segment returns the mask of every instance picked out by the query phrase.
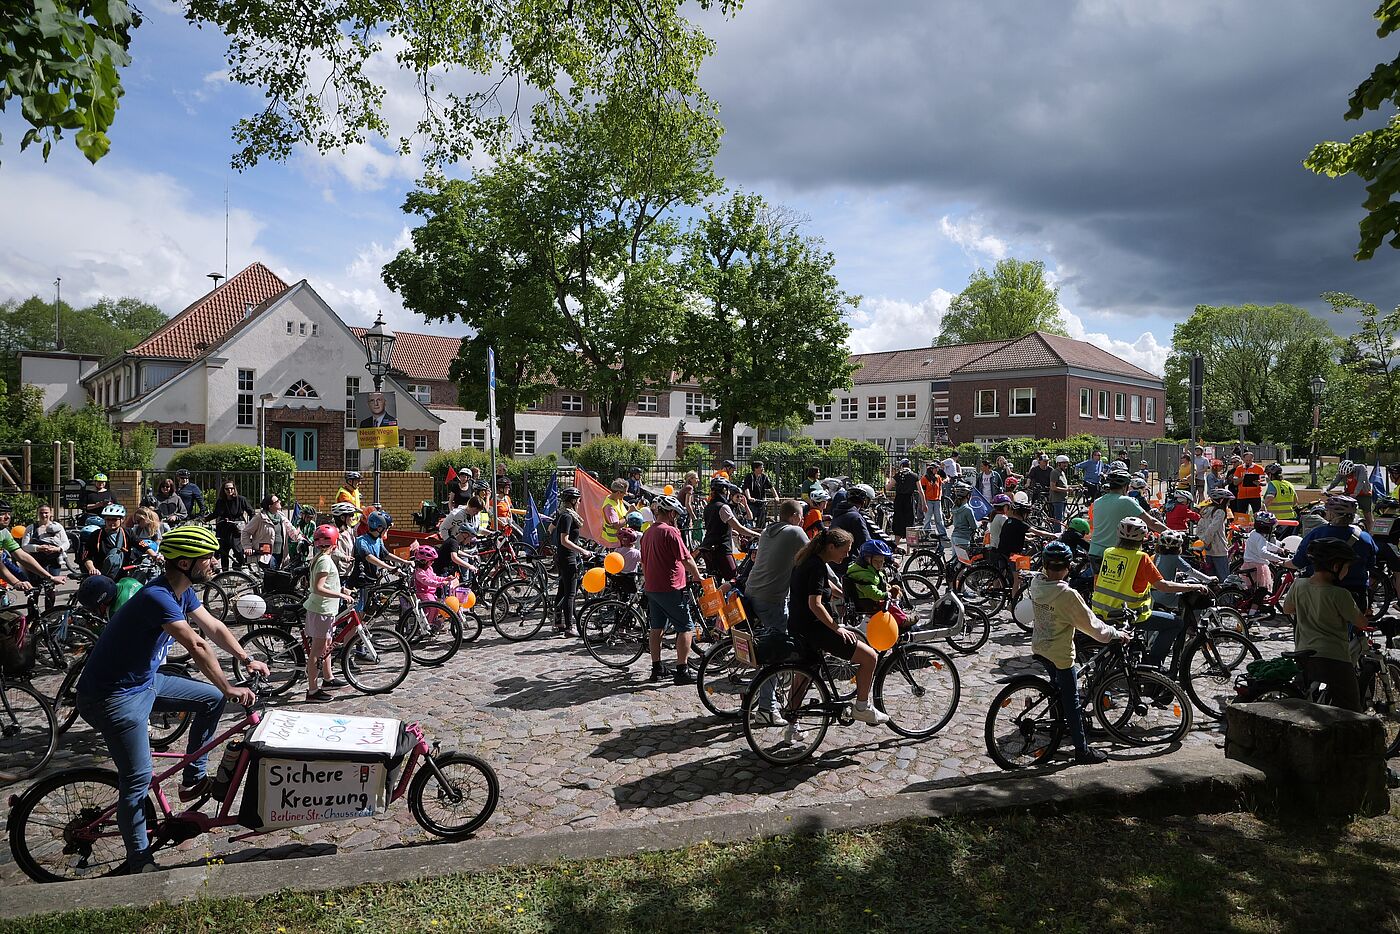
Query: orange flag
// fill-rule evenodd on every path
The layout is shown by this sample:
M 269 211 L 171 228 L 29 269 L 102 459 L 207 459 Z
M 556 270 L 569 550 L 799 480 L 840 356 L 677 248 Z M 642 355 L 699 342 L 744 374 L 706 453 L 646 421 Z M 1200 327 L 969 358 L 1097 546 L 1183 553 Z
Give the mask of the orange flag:
M 575 471 L 574 483 L 581 492 L 580 513 L 583 523 L 583 531 L 585 536 L 595 542 L 601 543 L 605 540 L 602 533 L 603 523 L 603 503 L 611 491 L 580 468 Z

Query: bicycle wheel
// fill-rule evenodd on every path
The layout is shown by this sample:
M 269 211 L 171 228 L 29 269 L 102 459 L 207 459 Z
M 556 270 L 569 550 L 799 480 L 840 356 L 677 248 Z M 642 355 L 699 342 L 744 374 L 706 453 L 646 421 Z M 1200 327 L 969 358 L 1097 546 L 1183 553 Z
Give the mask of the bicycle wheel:
M 958 590 L 958 595 L 967 603 L 978 607 L 990 615 L 998 613 L 1004 608 L 1009 595 L 1007 585 L 1000 572 L 996 569 L 989 566 L 979 566 L 971 569 L 964 575 Z
M 1400 754 L 1400 663 L 1387 659 L 1385 670 L 1376 674 L 1369 691 L 1370 697 L 1366 699 L 1365 710 L 1380 719 L 1385 732 L 1385 754 L 1388 759 Z
M 1192 704 L 1181 687 L 1160 673 L 1149 670 L 1118 670 L 1103 680 L 1093 698 L 1095 715 L 1106 731 L 1119 741 L 1135 746 L 1179 743 L 1190 729 L 1192 722 Z
M 71 666 L 55 695 L 53 703 L 57 732 L 60 736 L 71 727 L 78 717 L 76 705 L 76 686 L 86 659 L 78 660 Z
M 193 716 L 187 711 L 158 711 L 153 709 L 148 720 L 148 734 L 151 748 L 160 751 L 168 750 L 188 729 Z
M 434 601 L 421 601 L 417 612 L 410 608 L 403 611 L 400 616 L 398 631 L 408 643 L 413 662 L 430 667 L 440 666 L 452 658 L 458 650 L 463 640 L 462 624 L 458 614 L 445 604 Z
M 426 764 L 420 766 L 411 783 L 408 793 L 408 803 L 415 820 L 427 831 L 441 837 L 452 839 L 464 837 L 479 829 L 492 815 L 499 800 L 499 780 L 489 764 L 474 755 L 453 751 L 437 755 L 433 759 L 441 778 Z
M 964 622 L 961 628 L 956 628 L 945 637 L 949 645 L 959 652 L 965 654 L 976 652 L 989 640 L 991 632 L 991 616 L 981 608 L 964 605 Z
M 56 749 L 58 732 L 54 712 L 48 701 L 29 685 L 5 682 L 0 688 L 0 776 L 8 780 L 18 780 L 32 776 L 45 766 Z
M 341 650 L 341 667 L 347 682 L 363 693 L 373 695 L 393 691 L 406 677 L 413 662 L 408 644 L 397 632 L 390 629 L 360 629 L 359 637 L 349 640 Z M 365 657 L 360 657 L 358 650 L 365 648 Z
M 946 580 L 946 562 L 941 550 L 937 551 L 921 547 L 911 552 L 904 560 L 900 569 L 902 575 L 920 574 L 941 586 Z
M 1036 677 L 1022 676 L 1012 680 L 994 697 L 986 718 L 984 737 L 989 755 L 1001 769 L 1017 770 L 1048 763 L 1063 740 L 1066 726 L 1060 712 L 1058 692 L 1047 680 Z
M 1243 589 L 1235 586 L 1221 587 L 1213 600 L 1218 608 L 1225 608 L 1240 612 L 1242 608 L 1247 609 L 1250 603 L 1248 595 Z
M 591 603 L 579 614 L 576 623 L 586 650 L 595 660 L 608 667 L 618 669 L 626 669 L 647 651 L 649 637 L 646 623 L 634 605 L 625 600 L 606 598 Z
M 537 634 L 544 625 L 548 608 L 543 589 L 532 579 L 508 580 L 495 590 L 492 597 L 491 617 L 493 625 L 503 638 L 512 641 L 525 641 Z
M 29 788 L 17 801 L 8 821 L 10 849 L 18 866 L 30 878 L 40 883 L 90 879 L 118 874 L 126 864 L 126 849 L 116 824 L 115 810 L 118 794 L 117 773 L 111 769 L 89 767 L 65 770 L 49 776 Z M 148 793 L 144 800 L 148 830 L 155 831 L 157 811 Z M 99 824 L 97 817 L 111 811 Z
M 272 627 L 265 627 L 248 632 L 239 642 L 251 659 L 261 661 L 267 665 L 270 673 L 267 677 L 267 693 L 273 696 L 281 696 L 295 685 L 305 665 L 305 654 L 300 640 L 284 630 Z M 246 680 L 247 673 L 239 662 L 234 661 L 234 669 L 237 679 Z
M 252 575 L 241 571 L 227 571 L 217 574 L 204 584 L 201 593 L 201 601 L 209 612 L 226 625 L 240 622 L 232 607 L 239 597 L 257 591 L 258 583 Z
M 956 710 L 960 699 L 960 678 L 953 660 L 943 652 L 931 646 L 916 644 L 897 648 L 883 659 L 876 673 L 873 686 L 873 699 L 876 706 L 890 716 L 888 727 L 901 736 L 923 738 L 934 735 L 948 723 Z
M 745 695 L 743 707 L 744 733 L 750 748 L 765 761 L 773 765 L 790 766 L 810 758 L 822 742 L 832 719 L 832 703 L 827 687 L 812 669 L 796 664 L 782 664 L 761 670 Z
M 1209 631 L 1215 631 L 1220 630 L 1234 632 L 1246 638 L 1250 637 L 1250 623 L 1239 610 L 1225 606 L 1216 606 L 1202 612 L 1200 623 L 1201 627 Z
M 1186 692 L 1192 703 L 1203 715 L 1212 720 L 1221 720 L 1225 707 L 1234 699 L 1234 678 L 1249 662 L 1261 659 L 1261 653 L 1251 641 L 1238 633 L 1228 630 L 1215 630 L 1200 634 L 1186 649 L 1179 667 Z
M 1393 586 L 1388 574 L 1382 572 L 1382 576 L 1372 576 L 1368 591 L 1368 621 L 1373 622 L 1384 617 L 1388 611 L 1395 596 Z
M 52 646 L 57 652 L 57 656 L 46 646 L 36 654 L 36 662 L 40 665 L 65 673 L 74 660 L 87 654 L 97 640 L 97 633 L 87 625 L 75 621 L 78 614 L 65 610 L 54 610 L 41 616 L 34 630 L 51 636 Z
M 917 609 L 928 606 L 937 601 L 940 596 L 938 584 L 931 578 L 922 574 L 909 573 L 900 575 L 898 582 L 902 588 L 907 609 Z
M 754 669 L 740 663 L 734 656 L 732 639 L 727 635 L 702 655 L 696 680 L 697 689 L 701 702 L 710 713 L 723 719 L 738 719 L 742 714 L 744 697 L 756 673 Z
M 483 628 L 481 617 L 475 609 L 463 609 L 457 614 L 462 628 L 462 642 L 467 643 L 475 642 L 480 636 Z

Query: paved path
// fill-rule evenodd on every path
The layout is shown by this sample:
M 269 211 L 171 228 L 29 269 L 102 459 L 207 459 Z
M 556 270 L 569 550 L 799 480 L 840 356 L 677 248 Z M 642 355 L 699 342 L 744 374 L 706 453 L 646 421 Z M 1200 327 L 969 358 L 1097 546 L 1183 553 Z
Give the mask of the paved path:
M 561 829 L 630 827 L 664 820 L 898 794 L 997 770 L 985 752 L 982 724 L 998 678 L 1035 664 L 1029 657 L 1029 638 L 1004 617 L 995 624 L 991 641 L 973 656 L 956 656 L 962 683 L 961 705 L 946 730 L 925 742 L 903 739 L 884 728 L 833 725 L 815 760 L 786 770 L 768 766 L 751 752 L 737 723 L 716 719 L 701 705 L 695 688 L 647 684 L 645 657 L 626 673 L 605 669 L 592 660 L 578 642 L 541 635 L 526 643 L 506 642 L 489 628 L 442 669 L 416 668 L 392 695 L 368 698 L 344 687 L 333 702 L 314 706 L 314 710 L 398 717 L 419 722 L 444 747 L 473 751 L 490 761 L 501 777 L 501 806 L 479 836 L 516 836 Z M 234 844 L 229 833 L 195 839 L 158 856 L 163 865 L 192 865 L 214 856 L 227 862 L 421 844 L 430 840 L 401 800 L 377 818 L 297 827 Z M 102 743 L 80 719 L 59 750 L 53 768 L 101 759 Z M 11 861 L 7 846 L 0 849 L 0 883 L 24 878 Z M 1219 741 L 1214 727 L 1197 727 L 1186 743 L 1193 745 Z M 1276 638 L 1263 642 L 1266 655 L 1283 650 L 1282 631 L 1270 631 Z M 1141 759 L 1144 750 L 1109 750 L 1116 760 Z M 8 801 L 0 803 L 0 820 L 8 813 Z M 301 697 L 300 684 L 288 698 Z

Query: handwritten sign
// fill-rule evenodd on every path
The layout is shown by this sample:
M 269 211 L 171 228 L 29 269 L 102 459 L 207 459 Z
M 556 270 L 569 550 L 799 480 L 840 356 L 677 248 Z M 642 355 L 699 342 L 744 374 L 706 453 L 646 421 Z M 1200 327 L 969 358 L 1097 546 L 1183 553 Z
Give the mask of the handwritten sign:
M 264 828 L 372 816 L 387 805 L 385 766 L 381 764 L 334 760 L 300 760 L 264 758 L 260 760 L 259 814 Z
M 275 710 L 267 713 L 251 737 L 253 743 L 267 751 L 290 750 L 313 752 L 320 750 L 369 755 L 391 755 L 395 752 L 401 730 L 401 722 L 395 719 L 307 713 L 287 710 Z

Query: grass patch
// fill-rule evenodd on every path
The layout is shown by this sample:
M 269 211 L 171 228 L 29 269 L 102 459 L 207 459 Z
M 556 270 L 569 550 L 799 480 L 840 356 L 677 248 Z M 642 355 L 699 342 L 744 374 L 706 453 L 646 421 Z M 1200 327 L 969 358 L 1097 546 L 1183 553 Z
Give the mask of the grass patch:
M 621 932 L 795 932 L 842 931 L 1013 932 L 1122 930 L 1180 932 L 1400 931 L 1400 819 L 1394 814 L 1337 828 L 1280 827 L 1237 814 L 1139 819 L 1079 815 L 1040 819 L 1016 816 L 900 823 L 867 831 L 700 846 L 669 852 L 453 876 L 413 883 L 364 885 L 328 893 L 286 893 L 250 900 L 202 900 L 185 904 L 54 915 L 0 926 L 4 931 L 276 932 L 326 931 Z M 268 872 L 290 871 L 269 863 Z

